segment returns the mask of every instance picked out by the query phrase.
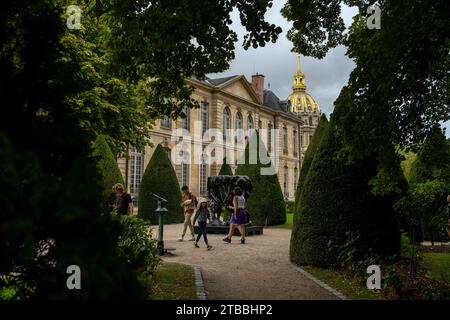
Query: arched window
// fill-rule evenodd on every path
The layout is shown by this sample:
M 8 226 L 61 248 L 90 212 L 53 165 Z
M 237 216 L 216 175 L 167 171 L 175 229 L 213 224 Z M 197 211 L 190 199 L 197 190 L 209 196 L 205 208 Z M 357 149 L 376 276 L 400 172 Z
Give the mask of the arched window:
M 310 127 L 311 126 L 313 125 L 313 120 L 312 116 L 309 116 L 308 122 Z
M 186 105 L 183 109 L 183 112 L 185 116 L 182 120 L 182 128 L 188 130 L 189 130 L 190 116 L 190 111 L 188 107 Z
M 236 137 L 237 143 L 242 143 L 242 116 L 240 112 L 237 112 L 236 115 L 235 123 Z
M 231 115 L 230 111 L 228 107 L 225 107 L 223 111 L 223 137 L 225 141 L 228 136 L 230 135 L 229 131 L 231 128 Z

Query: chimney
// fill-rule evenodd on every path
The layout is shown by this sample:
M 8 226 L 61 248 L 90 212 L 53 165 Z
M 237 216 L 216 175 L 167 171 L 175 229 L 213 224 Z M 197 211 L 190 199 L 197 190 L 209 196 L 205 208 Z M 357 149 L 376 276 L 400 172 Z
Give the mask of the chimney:
M 253 89 L 258 97 L 261 104 L 263 104 L 264 94 L 264 75 L 259 75 L 261 74 L 256 73 L 256 75 L 252 75 L 252 80 L 251 85 Z

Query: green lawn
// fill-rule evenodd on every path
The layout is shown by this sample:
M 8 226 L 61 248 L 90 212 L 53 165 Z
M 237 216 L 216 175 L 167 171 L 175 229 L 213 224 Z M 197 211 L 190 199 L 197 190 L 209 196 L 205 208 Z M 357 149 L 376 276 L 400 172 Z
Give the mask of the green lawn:
M 450 283 L 450 253 L 423 253 L 425 263 L 427 267 L 428 271 L 428 276 L 438 281 Z
M 180 264 L 163 262 L 158 268 L 154 279 L 151 297 L 152 300 L 197 300 L 194 271 L 191 267 Z
M 292 229 L 293 225 L 293 214 L 291 213 L 287 213 L 286 216 L 286 222 L 285 224 L 276 226 L 277 227 L 281 228 Z
M 336 289 L 350 299 L 355 300 L 383 300 L 384 298 L 380 295 L 373 292 L 369 290 L 362 284 L 350 279 L 346 279 L 344 276 L 333 270 L 320 268 L 309 266 L 304 266 L 303 269 L 309 273 L 323 282 Z

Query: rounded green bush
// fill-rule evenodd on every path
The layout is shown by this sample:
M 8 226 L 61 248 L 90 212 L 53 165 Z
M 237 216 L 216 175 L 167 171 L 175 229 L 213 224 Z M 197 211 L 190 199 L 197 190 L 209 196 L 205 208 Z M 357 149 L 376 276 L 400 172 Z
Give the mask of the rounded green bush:
M 394 195 L 374 196 L 369 182 L 375 176 L 378 162 L 374 156 L 355 161 L 351 164 L 343 163 L 335 158 L 335 152 L 340 149 L 341 145 L 331 126 L 328 126 L 307 174 L 294 218 L 294 223 L 291 236 L 290 257 L 293 262 L 302 265 L 313 265 L 323 267 L 328 267 L 336 263 L 340 250 L 349 250 L 354 249 L 357 253 L 354 258 L 359 259 L 369 252 L 380 257 L 389 257 L 400 252 L 400 233 L 393 205 L 397 199 Z M 349 235 L 357 236 L 357 241 L 351 242 L 352 248 L 345 247 Z M 330 246 L 338 249 L 330 250 Z

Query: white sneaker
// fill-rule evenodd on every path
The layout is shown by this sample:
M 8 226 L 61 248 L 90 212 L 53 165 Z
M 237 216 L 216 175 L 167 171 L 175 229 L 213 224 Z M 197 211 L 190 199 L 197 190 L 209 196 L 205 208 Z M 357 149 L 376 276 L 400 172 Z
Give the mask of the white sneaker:
M 183 237 L 181 237 L 177 240 L 180 242 L 184 241 L 183 240 Z
M 190 239 L 188 240 L 190 241 L 195 241 L 195 237 L 194 236 Z

